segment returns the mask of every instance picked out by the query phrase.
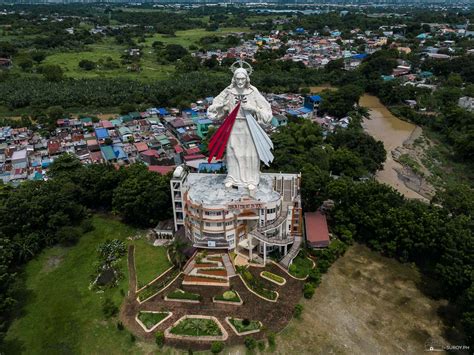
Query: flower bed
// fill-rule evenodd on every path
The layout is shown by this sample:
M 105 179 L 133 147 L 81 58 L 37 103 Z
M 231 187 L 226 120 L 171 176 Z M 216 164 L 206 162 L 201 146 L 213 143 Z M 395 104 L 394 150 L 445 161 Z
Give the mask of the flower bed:
M 137 323 L 138 322 L 146 332 L 150 332 L 165 320 L 171 317 L 172 313 L 168 312 L 141 311 L 136 316 Z
M 211 319 L 197 318 L 187 318 L 180 321 L 178 324 L 171 328 L 170 332 L 171 334 L 189 336 L 197 337 L 202 336 L 222 336 L 222 332 L 219 326 L 215 321 Z
M 203 262 L 199 263 L 196 263 L 194 266 L 194 268 L 204 268 L 219 267 L 218 264 L 218 262 Z
M 223 277 L 227 276 L 227 273 L 225 269 L 199 269 L 197 274 L 201 274 L 215 276 L 223 276 Z
M 187 292 L 183 290 L 178 289 L 166 295 L 166 298 L 171 300 L 175 299 L 176 300 L 183 300 L 200 301 L 201 299 L 201 295 L 194 293 Z
M 227 317 L 226 320 L 231 327 L 236 333 L 238 335 L 245 335 L 254 333 L 259 332 L 263 324 L 259 321 L 252 320 Z
M 242 300 L 237 292 L 238 291 L 228 290 L 230 291 L 226 291 L 221 295 L 220 295 L 213 297 L 213 301 L 216 302 L 228 303 L 235 304 L 242 304 Z
M 180 271 L 178 269 L 174 269 L 167 273 L 161 278 L 140 291 L 138 297 L 139 302 L 143 302 L 145 300 L 158 293 L 167 286 L 179 275 Z
M 285 284 L 286 282 L 286 280 L 282 277 L 268 271 L 262 271 L 260 274 L 260 276 L 268 280 L 281 286 Z
M 300 252 L 293 260 L 293 261 L 289 268 L 289 273 L 293 276 L 301 279 L 306 278 L 309 274 L 310 270 L 313 269 L 314 265 L 313 261 L 310 259 L 306 257 Z

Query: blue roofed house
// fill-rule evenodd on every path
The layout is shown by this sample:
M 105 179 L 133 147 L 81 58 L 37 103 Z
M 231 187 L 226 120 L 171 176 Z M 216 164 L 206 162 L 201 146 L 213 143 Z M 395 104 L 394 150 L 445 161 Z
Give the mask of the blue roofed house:
M 104 158 L 107 162 L 116 162 L 120 160 L 127 160 L 128 158 L 127 154 L 124 151 L 122 147 L 118 145 L 112 145 L 114 146 L 107 145 L 109 146 L 102 146 L 100 147 L 102 154 Z
M 312 110 L 317 109 L 322 100 L 322 97 L 319 95 L 313 95 L 309 96 L 306 96 L 304 99 L 304 107 L 305 107 Z
M 286 126 L 288 123 L 288 119 L 286 116 L 282 115 L 274 115 L 272 118 L 271 123 L 273 127 L 277 128 L 282 126 Z
M 107 129 L 105 128 L 96 128 L 95 131 L 96 136 L 98 140 L 100 140 L 104 139 L 109 138 L 109 134 Z
M 206 119 L 198 119 L 197 122 L 197 134 L 200 138 L 204 139 L 207 134 L 209 128 L 213 123 L 210 119 L 204 118 Z
M 217 172 L 221 170 L 224 166 L 225 165 L 221 162 L 216 162 L 218 163 L 200 163 L 198 168 L 198 172 Z

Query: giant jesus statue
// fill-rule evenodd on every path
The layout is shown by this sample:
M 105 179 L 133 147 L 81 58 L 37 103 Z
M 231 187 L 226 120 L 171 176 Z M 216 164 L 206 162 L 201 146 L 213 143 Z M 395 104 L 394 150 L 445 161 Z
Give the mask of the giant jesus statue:
M 210 162 L 214 156 L 220 160 L 225 149 L 226 155 L 226 163 L 228 174 L 225 180 L 225 186 L 229 188 L 233 186 L 245 187 L 252 191 L 258 186 L 260 175 L 260 160 L 267 165 L 274 159 L 270 150 L 273 148 L 272 142 L 257 122 L 268 123 L 272 120 L 271 106 L 255 87 L 250 84 L 250 76 L 252 69 L 248 63 L 239 60 L 231 68 L 234 74 L 231 85 L 227 87 L 214 99 L 212 104 L 208 109 L 208 118 L 213 119 L 219 119 L 226 118 L 222 125 L 216 132 L 209 142 Z M 244 64 L 249 69 L 244 68 Z

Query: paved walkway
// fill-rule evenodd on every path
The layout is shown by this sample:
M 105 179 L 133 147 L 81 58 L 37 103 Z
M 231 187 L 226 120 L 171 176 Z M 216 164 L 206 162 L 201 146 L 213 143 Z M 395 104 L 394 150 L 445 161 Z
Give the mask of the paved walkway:
M 234 276 L 236 275 L 235 272 L 234 268 L 230 260 L 230 258 L 228 254 L 223 254 L 222 257 L 224 265 L 226 269 L 227 275 L 229 278 Z
M 302 241 L 302 237 L 295 237 L 295 240 L 290 250 L 289 251 L 279 263 L 281 265 L 287 269 L 289 268 L 289 266 L 292 261 L 297 255 L 300 249 L 300 246 Z
M 129 245 L 128 248 L 128 253 L 127 257 L 128 261 L 129 279 L 129 295 L 133 298 L 136 292 L 137 282 L 135 266 L 134 255 L 135 246 L 133 245 Z

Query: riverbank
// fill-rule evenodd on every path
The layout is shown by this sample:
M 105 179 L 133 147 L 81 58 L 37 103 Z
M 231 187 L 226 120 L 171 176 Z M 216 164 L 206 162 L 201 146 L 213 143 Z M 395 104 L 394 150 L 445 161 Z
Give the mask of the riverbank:
M 419 174 L 406 164 L 401 164 L 400 157 L 409 157 L 413 160 L 409 152 L 413 146 L 413 144 L 422 134 L 422 129 L 418 126 L 400 119 L 393 115 L 380 101 L 377 97 L 365 93 L 360 100 L 360 105 L 369 109 L 370 119 L 363 119 L 362 126 L 365 131 L 371 135 L 376 139 L 382 141 L 387 152 L 387 158 L 384 164 L 384 168 L 376 173 L 376 179 L 380 182 L 390 185 L 406 197 L 413 199 L 418 199 L 427 202 L 433 194 L 433 190 L 423 175 Z

